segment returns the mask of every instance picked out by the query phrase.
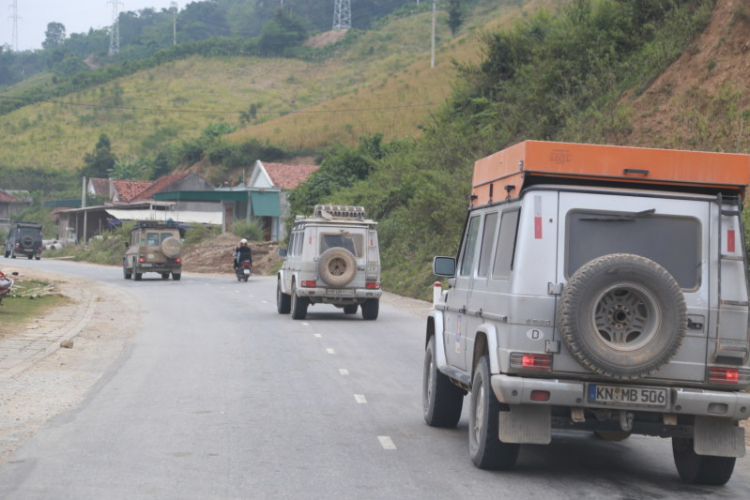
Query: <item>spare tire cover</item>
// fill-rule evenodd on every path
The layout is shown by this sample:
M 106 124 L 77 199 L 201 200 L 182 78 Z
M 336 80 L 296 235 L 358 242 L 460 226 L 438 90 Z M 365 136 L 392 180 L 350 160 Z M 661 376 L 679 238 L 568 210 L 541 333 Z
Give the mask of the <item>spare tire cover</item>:
M 346 249 L 341 247 L 334 247 L 328 249 L 321 254 L 318 264 L 318 269 L 321 279 L 330 286 L 339 287 L 349 284 L 354 278 L 356 274 L 356 260 L 352 253 Z
M 597 258 L 585 264 L 571 276 L 561 296 L 558 316 L 563 340 L 571 354 L 587 369 L 598 374 L 617 379 L 630 380 L 644 377 L 660 369 L 674 357 L 684 338 L 687 326 L 687 308 L 681 289 L 672 275 L 656 262 L 634 254 L 612 254 Z
M 160 246 L 162 253 L 167 257 L 171 258 L 175 258 L 179 256 L 182 248 L 182 244 L 178 238 L 174 237 L 169 237 L 162 241 Z
M 33 245 L 34 241 L 32 236 L 28 235 L 24 235 L 21 239 L 21 245 L 24 247 L 30 247 Z

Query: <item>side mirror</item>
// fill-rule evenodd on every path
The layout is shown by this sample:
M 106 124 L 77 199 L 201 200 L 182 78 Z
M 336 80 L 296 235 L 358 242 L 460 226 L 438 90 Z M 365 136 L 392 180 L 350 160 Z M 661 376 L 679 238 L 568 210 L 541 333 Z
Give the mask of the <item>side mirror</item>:
M 287 255 L 287 249 L 285 248 L 279 248 L 278 251 L 279 256 L 284 257 L 288 256 Z
M 455 276 L 456 263 L 455 258 L 442 256 L 438 256 L 433 258 L 433 266 L 432 264 L 433 273 L 438 276 L 451 278 Z

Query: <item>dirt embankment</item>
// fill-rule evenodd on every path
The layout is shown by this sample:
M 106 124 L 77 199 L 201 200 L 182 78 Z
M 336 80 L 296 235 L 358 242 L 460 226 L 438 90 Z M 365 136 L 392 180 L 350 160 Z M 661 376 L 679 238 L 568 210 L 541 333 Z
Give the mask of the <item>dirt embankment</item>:
M 214 239 L 185 249 L 182 255 L 184 272 L 223 273 L 233 274 L 233 250 L 238 246 L 240 238 L 230 233 L 225 233 Z M 252 253 L 253 267 L 253 273 L 257 275 L 267 275 L 283 260 L 278 254 L 278 242 L 251 242 L 249 244 Z

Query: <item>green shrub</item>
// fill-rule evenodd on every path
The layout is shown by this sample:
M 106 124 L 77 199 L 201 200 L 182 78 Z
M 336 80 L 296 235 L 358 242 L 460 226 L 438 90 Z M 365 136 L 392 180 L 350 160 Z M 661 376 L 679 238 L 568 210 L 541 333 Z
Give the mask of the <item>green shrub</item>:
M 190 246 L 198 244 L 208 239 L 218 236 L 221 232 L 221 228 L 218 226 L 213 226 L 197 225 L 187 230 L 183 242 L 185 246 Z
M 245 238 L 251 241 L 262 241 L 262 229 L 259 223 L 255 221 L 241 220 L 237 220 L 232 224 L 231 233 L 241 238 Z

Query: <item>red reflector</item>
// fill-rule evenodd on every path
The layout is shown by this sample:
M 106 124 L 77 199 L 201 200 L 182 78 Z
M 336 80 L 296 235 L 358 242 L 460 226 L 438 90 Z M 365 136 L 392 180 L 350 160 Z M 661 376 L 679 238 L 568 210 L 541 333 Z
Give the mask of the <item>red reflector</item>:
M 547 391 L 533 390 L 535 391 L 532 391 L 530 396 L 530 400 L 535 401 L 541 401 L 539 402 L 549 401 L 550 397 L 550 393 Z
M 378 289 L 380 288 L 380 284 L 376 282 L 367 282 L 365 286 L 368 289 Z
M 730 254 L 731 253 L 735 252 L 735 231 L 731 229 L 727 231 L 727 250 Z
M 739 370 L 737 369 L 717 367 L 710 367 L 709 372 L 709 382 L 726 383 L 735 384 L 739 382 Z
M 300 282 L 302 287 L 316 287 L 316 282 L 315 280 L 311 280 L 307 281 L 304 280 Z

